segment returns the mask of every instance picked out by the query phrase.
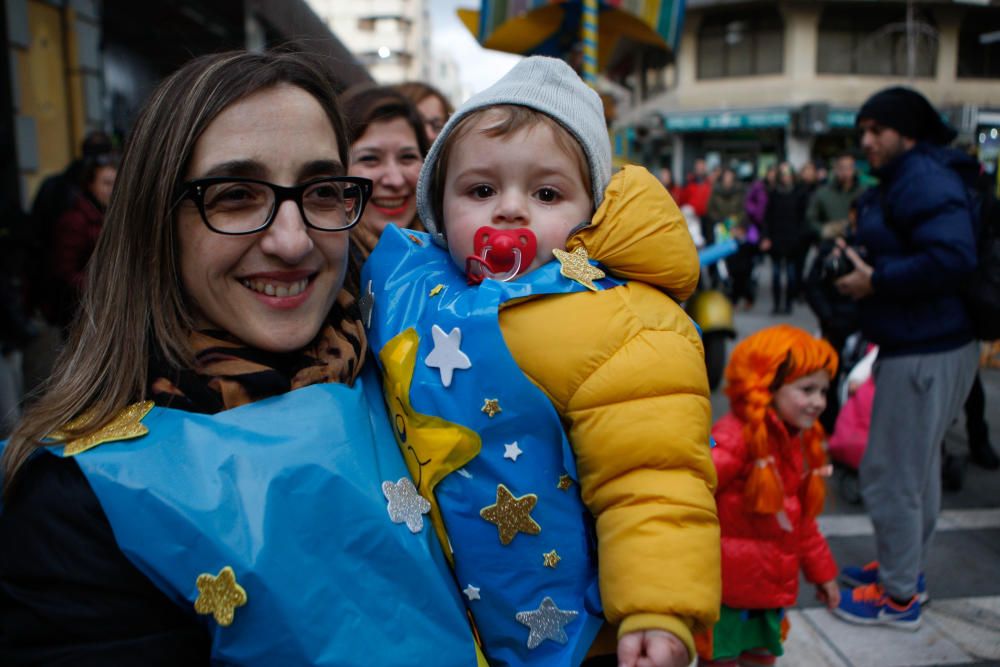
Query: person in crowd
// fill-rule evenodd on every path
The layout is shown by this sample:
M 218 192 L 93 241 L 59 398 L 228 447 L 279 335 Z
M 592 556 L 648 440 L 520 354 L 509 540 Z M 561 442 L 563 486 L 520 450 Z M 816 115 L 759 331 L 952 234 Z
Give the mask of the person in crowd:
M 116 155 L 109 153 L 84 159 L 82 175 L 83 188 L 71 207 L 60 216 L 53 230 L 49 258 L 53 286 L 50 296 L 49 321 L 65 331 L 75 313 L 83 287 L 87 265 L 96 245 L 118 171 L 118 159 Z
M 483 588 L 468 600 L 488 660 L 506 664 L 578 664 L 585 655 L 608 656 L 617 665 L 688 665 L 694 653 L 692 631 L 713 624 L 719 607 L 718 531 L 712 494 L 714 479 L 708 447 L 709 411 L 707 379 L 698 331 L 676 302 L 690 296 L 698 280 L 698 256 L 681 214 L 656 177 L 640 167 L 626 167 L 611 177 L 611 151 L 600 99 L 567 64 L 557 59 L 532 56 L 459 108 L 431 149 L 418 182 L 418 211 L 431 236 L 388 228 L 362 274 L 374 302 L 370 336 L 382 366 L 389 405 L 396 406 L 399 439 L 415 479 L 437 508 L 431 511 L 444 542 L 452 548 L 457 581 Z M 462 424 L 467 430 L 458 446 L 435 445 L 424 427 L 431 420 Z M 525 626 L 547 617 L 560 628 L 524 642 Z M 507 520 L 507 508 L 515 504 L 523 509 L 517 522 Z M 587 601 L 599 589 L 603 613 Z
M 135 123 L 82 296 L 81 310 L 45 395 L 30 407 L 3 451 L 3 503 L 0 520 L 0 660 L 1 664 L 182 665 L 325 665 L 398 663 L 476 665 L 476 647 L 443 555 L 421 516 L 421 504 L 395 445 L 374 376 L 362 377 L 368 344 L 352 296 L 341 288 L 348 256 L 348 231 L 360 217 L 372 185 L 365 179 L 346 176 L 350 149 L 331 71 L 307 54 L 230 52 L 195 58 L 156 87 Z
M 802 297 L 801 291 L 802 283 L 805 275 L 806 263 L 819 238 L 808 224 L 800 224 L 800 233 L 798 247 L 794 255 L 795 273 L 798 279 L 798 288 L 792 296 L 793 301 Z M 797 186 L 801 192 L 804 216 L 811 200 L 822 183 L 818 178 L 818 172 L 814 162 L 808 159 L 802 166 L 798 173 Z
M 395 87 L 414 104 L 423 121 L 428 141 L 428 145 L 433 143 L 454 110 L 452 104 L 442 92 L 430 85 L 422 82 L 411 81 L 399 84 Z
M 806 215 L 806 221 L 815 237 L 821 241 L 829 241 L 846 235 L 848 227 L 848 213 L 851 205 L 866 188 L 858 180 L 854 156 L 849 153 L 843 153 L 835 160 L 833 181 L 820 186 L 810 199 Z
M 680 200 L 677 202 L 678 206 L 691 205 L 698 217 L 704 219 L 707 212 L 708 202 L 711 195 L 712 185 L 708 178 L 708 172 L 705 159 L 698 157 L 694 162 L 692 171 L 688 176 L 681 190 Z
M 662 165 L 658 173 L 658 179 L 674 200 L 676 202 L 678 201 L 681 195 L 681 187 L 674 179 L 672 169 L 666 165 Z
M 745 200 L 745 205 L 748 223 L 755 228 L 758 235 L 763 228 L 768 200 L 768 193 L 777 186 L 777 165 L 771 165 L 766 170 L 763 177 L 752 183 L 748 190 Z
M 418 175 L 429 146 L 421 117 L 409 99 L 392 87 L 365 85 L 347 90 L 341 103 L 347 118 L 351 155 L 350 175 L 372 179 L 374 186 L 372 197 L 359 224 L 351 232 L 352 261 L 359 269 L 377 243 L 386 226 L 393 225 L 403 228 L 422 230 L 416 211 L 416 188 Z M 349 275 L 349 283 L 357 279 Z
M 863 336 L 879 347 L 869 441 L 860 470 L 861 493 L 873 523 L 878 559 L 875 567 L 850 566 L 843 571 L 844 580 L 857 586 L 843 595 L 835 613 L 845 621 L 917 629 L 921 622 L 921 606 L 918 589 L 940 505 L 941 491 L 941 441 L 969 393 L 978 365 L 978 347 L 961 293 L 962 284 L 976 267 L 976 222 L 968 192 L 979 170 L 976 161 L 946 146 L 956 135 L 921 93 L 906 87 L 891 87 L 875 93 L 860 107 L 857 118 L 862 148 L 880 183 L 859 198 L 857 245 L 866 249 L 866 256 L 840 242 L 854 269 L 836 282 L 839 291 L 860 301 Z
M 855 300 L 841 293 L 836 286 L 835 281 L 850 271 L 852 267 L 838 248 L 833 238 L 821 240 L 817 254 L 804 281 L 803 289 L 806 301 L 818 320 L 822 336 L 831 344 L 843 362 L 848 338 L 861 329 L 859 304 Z M 831 391 L 828 396 L 827 406 L 820 418 L 820 422 L 828 433 L 833 433 L 840 406 L 839 391 Z M 838 227 L 842 236 L 852 240 L 856 232 L 857 208 L 853 201 L 846 211 L 846 227 Z M 833 383 L 835 389 L 840 386 L 840 381 L 850 369 L 842 366 Z
M 825 432 L 817 420 L 825 405 L 827 392 L 838 363 L 835 350 L 825 341 L 791 325 L 777 325 L 759 331 L 740 341 L 733 349 L 725 374 L 730 411 L 714 425 L 712 457 L 718 474 L 717 497 L 722 534 L 723 586 L 721 617 L 710 633 L 698 637 L 702 666 L 772 665 L 783 652 L 782 645 L 788 630 L 785 609 L 796 604 L 800 572 L 817 588 L 817 597 L 830 608 L 838 605 L 837 567 L 816 520 L 824 505 L 825 479 L 831 473 L 824 447 Z
M 725 260 L 729 276 L 728 288 L 734 304 L 745 298 L 748 309 L 752 307 L 753 299 L 751 280 L 755 250 L 754 245 L 748 242 L 745 214 L 745 200 L 746 192 L 743 184 L 738 181 L 734 170 L 728 168 L 723 171 L 719 181 L 713 188 L 707 208 L 707 219 L 716 231 L 723 229 L 726 236 L 734 237 L 740 244 L 739 251 Z
M 791 313 L 793 300 L 798 292 L 799 277 L 796 271 L 796 253 L 800 251 L 806 199 L 804 192 L 796 183 L 794 171 L 789 163 L 783 162 L 778 166 L 777 181 L 768 193 L 767 206 L 764 217 L 760 249 L 770 255 L 772 270 L 772 314 Z

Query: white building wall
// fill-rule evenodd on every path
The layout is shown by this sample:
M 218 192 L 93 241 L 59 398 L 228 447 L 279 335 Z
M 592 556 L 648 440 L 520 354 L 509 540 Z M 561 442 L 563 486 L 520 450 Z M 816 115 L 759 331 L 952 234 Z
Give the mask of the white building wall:
M 308 0 L 310 6 L 351 51 L 364 63 L 375 80 L 383 84 L 393 84 L 408 80 L 427 80 L 431 66 L 429 0 Z

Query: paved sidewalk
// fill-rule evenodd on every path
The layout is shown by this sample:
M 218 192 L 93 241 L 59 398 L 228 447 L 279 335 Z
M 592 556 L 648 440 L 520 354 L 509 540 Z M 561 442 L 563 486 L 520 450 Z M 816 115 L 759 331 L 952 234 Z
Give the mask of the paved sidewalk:
M 911 667 L 937 665 L 1000 666 L 1000 471 L 987 471 L 967 464 L 963 488 L 957 492 L 944 492 L 942 513 L 927 567 L 928 589 L 932 599 L 922 614 L 922 628 L 916 632 L 851 625 L 833 616 L 814 599 L 814 588 L 803 581 L 797 606 L 789 612 L 791 630 L 784 657 L 778 663 L 787 667 Z M 838 491 L 839 477 L 831 481 L 825 513 L 819 521 L 839 565 L 865 563 L 876 558 L 871 526 L 863 507 L 848 502 Z M 791 315 L 771 316 L 767 284 L 759 286 L 759 299 L 753 310 L 736 314 L 736 328 L 741 337 L 775 323 L 788 322 L 812 331 L 818 327 L 807 306 L 797 305 Z M 986 414 L 994 447 L 1000 450 L 1000 369 L 981 370 L 986 396 Z M 948 452 L 962 456 L 968 452 L 963 416 L 946 437 Z M 712 396 L 713 416 L 718 419 L 728 408 L 720 387 Z

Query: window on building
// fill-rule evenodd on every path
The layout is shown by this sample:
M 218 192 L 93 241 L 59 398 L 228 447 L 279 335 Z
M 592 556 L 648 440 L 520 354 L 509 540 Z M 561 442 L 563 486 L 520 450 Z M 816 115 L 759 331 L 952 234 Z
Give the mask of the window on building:
M 1000 78 L 1000 16 L 995 9 L 970 9 L 964 18 L 960 27 L 957 76 L 961 78 Z
M 364 32 L 373 32 L 375 28 L 375 20 L 372 18 L 358 18 L 358 30 Z
M 928 12 L 920 7 L 915 8 L 913 21 L 908 28 L 906 4 L 884 3 L 861 3 L 829 5 L 824 9 L 820 20 L 817 44 L 817 72 L 823 74 L 845 74 L 887 76 L 909 76 L 912 68 L 912 76 L 931 77 L 935 75 L 938 47 L 938 30 Z
M 775 7 L 757 7 L 751 10 L 715 12 L 706 15 L 699 29 L 697 72 L 701 79 L 777 74 L 783 72 L 783 20 Z

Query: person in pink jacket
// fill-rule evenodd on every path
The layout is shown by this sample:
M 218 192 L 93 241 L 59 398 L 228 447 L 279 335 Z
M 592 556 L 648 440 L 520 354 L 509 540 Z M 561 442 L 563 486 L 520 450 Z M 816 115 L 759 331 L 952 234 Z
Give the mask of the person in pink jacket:
M 826 477 L 830 471 L 823 445 L 824 433 L 818 419 L 826 404 L 826 393 L 837 366 L 837 354 L 827 342 L 791 325 L 778 325 L 759 331 L 740 342 L 733 350 L 726 372 L 726 392 L 732 409 L 713 426 L 714 447 L 712 453 L 718 476 L 716 496 L 721 527 L 723 590 L 720 620 L 709 633 L 697 639 L 702 666 L 773 665 L 783 651 L 782 644 L 789 628 L 783 609 L 796 603 L 800 570 L 817 588 L 817 596 L 830 607 L 838 605 L 837 566 L 815 520 L 824 503 Z

